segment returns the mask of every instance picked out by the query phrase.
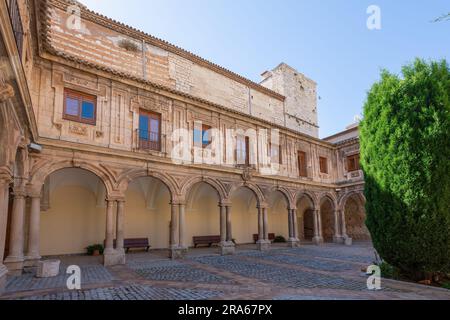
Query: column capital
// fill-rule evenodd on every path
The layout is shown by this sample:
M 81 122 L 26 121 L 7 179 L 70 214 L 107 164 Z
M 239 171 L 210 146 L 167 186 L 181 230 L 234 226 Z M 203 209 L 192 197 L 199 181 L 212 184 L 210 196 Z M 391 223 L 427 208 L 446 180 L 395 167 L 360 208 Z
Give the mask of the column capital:
M 125 198 L 124 196 L 114 195 L 110 195 L 106 197 L 105 201 L 110 202 L 116 202 L 114 201 L 121 202 L 125 202 Z
M 14 188 L 13 190 L 13 194 L 15 198 L 25 198 L 27 195 L 26 191 L 22 188 Z
M 231 201 L 227 200 L 223 200 L 225 201 L 220 201 L 218 205 L 220 207 L 231 207 Z
M 184 201 L 178 200 L 173 200 L 168 204 L 178 206 L 182 205 L 186 205 L 186 201 L 182 200 Z
M 262 209 L 263 210 L 268 208 L 269 207 L 265 204 L 259 204 L 255 207 L 258 209 Z

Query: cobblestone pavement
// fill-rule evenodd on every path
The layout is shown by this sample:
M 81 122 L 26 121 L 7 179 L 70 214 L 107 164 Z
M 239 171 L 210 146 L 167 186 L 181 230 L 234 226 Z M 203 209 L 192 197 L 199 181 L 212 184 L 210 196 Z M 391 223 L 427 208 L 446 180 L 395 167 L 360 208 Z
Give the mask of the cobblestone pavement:
M 274 244 L 271 250 L 263 252 L 256 251 L 253 245 L 238 247 L 235 256 L 219 256 L 216 249 L 192 249 L 186 259 L 174 261 L 165 258 L 167 251 L 157 251 L 132 253 L 127 255 L 127 264 L 123 266 L 103 267 L 99 259 L 85 256 L 58 257 L 62 262 L 60 274 L 55 278 L 39 279 L 35 277 L 35 271 L 31 269 L 20 276 L 12 276 L 8 278 L 6 292 L 0 299 L 63 300 L 179 300 L 231 299 L 320 300 L 378 299 L 441 299 L 450 300 L 450 291 L 411 283 L 382 279 L 382 291 L 369 291 L 366 286 L 366 277 L 360 269 L 369 265 L 375 260 L 374 250 L 369 243 L 356 243 L 352 246 L 328 244 L 320 246 L 306 245 L 293 249 Z M 80 266 L 82 273 L 82 290 L 70 291 L 66 288 L 67 275 L 64 268 L 74 264 Z

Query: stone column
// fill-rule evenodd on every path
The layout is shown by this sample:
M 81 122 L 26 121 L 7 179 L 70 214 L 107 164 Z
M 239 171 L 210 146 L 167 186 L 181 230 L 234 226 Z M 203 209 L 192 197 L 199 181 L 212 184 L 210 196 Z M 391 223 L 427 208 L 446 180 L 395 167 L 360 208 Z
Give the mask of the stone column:
M 105 252 L 112 252 L 114 248 L 114 213 L 114 201 L 110 200 L 107 200 L 106 223 L 105 244 Z
M 11 224 L 9 250 L 9 256 L 5 260 L 5 264 L 8 269 L 12 272 L 16 274 L 20 274 L 23 268 L 24 264 L 24 256 L 23 252 L 24 248 L 24 230 L 25 208 L 25 192 L 22 190 L 14 190 L 14 198 L 12 215 L 11 220 Z
M 4 291 L 5 286 L 6 288 L 6 281 L 8 270 L 4 264 L 3 265 L 4 253 L 6 236 L 6 232 L 8 213 L 9 191 L 9 182 L 4 180 L 0 180 L 0 296 Z
M 41 199 L 40 195 L 31 195 L 31 205 L 29 225 L 28 246 L 28 250 L 25 262 L 26 266 L 37 266 L 37 262 L 41 259 L 40 252 L 40 216 L 41 214 L 40 209 Z
M 179 245 L 181 249 L 183 249 L 187 248 L 185 242 L 185 204 L 181 203 L 179 205 Z
M 270 247 L 270 241 L 268 240 L 267 219 L 267 213 L 266 208 L 259 206 L 257 207 L 258 211 L 258 232 L 257 249 L 261 251 L 266 250 Z
M 291 247 L 297 247 L 299 242 L 298 235 L 298 229 L 297 222 L 296 209 L 288 209 L 290 221 L 290 236 L 288 242 L 288 246 Z
M 268 218 L 267 209 L 265 206 L 263 209 L 262 207 L 263 217 L 263 226 L 264 240 L 270 242 L 268 235 L 269 232 L 268 227 Z
M 125 201 L 123 199 L 117 200 L 117 205 L 116 226 L 116 253 L 118 256 L 118 260 L 120 255 L 120 264 L 125 264 L 126 257 L 124 247 L 124 222 L 125 218 L 124 213 L 124 209 Z
M 107 199 L 106 220 L 106 235 L 105 240 L 104 261 L 104 265 L 108 266 L 125 264 L 125 254 L 123 248 L 123 239 L 124 207 L 124 203 L 123 199 Z M 122 249 L 117 249 L 119 241 L 120 241 L 119 236 L 122 237 L 121 243 Z M 114 232 L 114 221 L 116 218 L 116 232 Z M 117 205 L 116 212 L 116 216 L 114 216 L 114 206 Z M 114 236 L 116 236 L 116 248 L 114 248 Z
M 343 239 L 341 235 L 340 230 L 339 222 L 340 212 L 339 210 L 335 210 L 334 213 L 334 229 L 333 242 L 336 243 L 342 243 L 343 241 Z
M 257 208 L 258 212 L 258 240 L 257 242 L 264 240 L 263 220 L 262 213 L 262 208 L 259 207 Z
M 314 232 L 313 243 L 317 244 L 318 245 L 322 243 L 323 243 L 323 238 L 321 237 L 320 226 L 321 225 L 320 220 L 320 212 L 319 210 L 315 210 L 313 211 L 314 225 Z
M 231 212 L 231 207 L 232 206 L 228 205 L 226 207 L 226 223 L 227 227 L 226 228 L 227 230 L 227 234 L 226 241 L 234 246 L 232 235 L 232 231 Z
M 343 209 L 340 211 L 341 215 L 341 232 L 343 241 L 345 245 L 352 245 L 352 238 L 347 235 L 346 228 L 345 210 L 346 209 Z
M 219 205 L 220 211 L 220 236 L 221 244 L 223 244 L 226 242 L 227 236 L 227 232 L 226 227 L 227 223 L 226 218 L 226 206 L 225 206 L 221 204 Z
M 170 253 L 169 255 L 171 259 L 176 259 L 183 258 L 187 252 L 187 248 L 184 244 L 185 220 L 185 206 L 183 202 L 177 201 L 171 201 L 171 221 L 170 244 Z
M 293 223 L 294 237 L 297 243 L 297 245 L 300 241 L 299 237 L 298 224 L 297 209 L 292 209 L 292 219 Z
M 221 234 L 220 253 L 222 255 L 227 255 L 234 254 L 235 250 L 235 245 L 232 240 L 231 227 L 231 209 L 230 205 L 221 203 L 220 206 L 220 220 Z M 228 229 L 230 230 L 228 233 Z
M 177 222 L 177 214 L 178 206 L 177 204 L 172 202 L 171 205 L 171 213 L 170 232 L 170 248 L 173 249 L 178 247 L 177 236 L 178 227 Z
M 292 214 L 292 210 L 288 208 L 287 210 L 288 212 L 288 227 L 289 237 L 288 242 L 293 241 L 294 237 L 293 225 L 292 218 L 293 218 Z

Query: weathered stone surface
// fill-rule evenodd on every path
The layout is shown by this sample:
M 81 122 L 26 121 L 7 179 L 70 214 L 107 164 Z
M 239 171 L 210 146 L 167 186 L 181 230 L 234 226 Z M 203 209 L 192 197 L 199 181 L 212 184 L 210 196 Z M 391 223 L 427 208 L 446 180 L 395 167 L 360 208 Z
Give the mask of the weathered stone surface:
M 40 278 L 44 278 L 55 277 L 59 274 L 60 260 L 46 260 L 42 261 L 37 262 L 37 270 L 36 277 Z

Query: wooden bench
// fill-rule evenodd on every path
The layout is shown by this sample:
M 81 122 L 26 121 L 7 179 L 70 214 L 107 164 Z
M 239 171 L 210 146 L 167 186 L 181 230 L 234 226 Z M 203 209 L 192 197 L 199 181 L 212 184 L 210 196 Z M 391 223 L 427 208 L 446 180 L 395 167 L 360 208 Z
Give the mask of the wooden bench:
M 129 239 L 124 239 L 124 249 L 128 252 L 130 248 L 145 248 L 146 252 L 147 250 L 147 253 L 150 247 L 148 238 L 127 238 Z M 114 242 L 114 247 L 116 247 L 116 241 L 114 238 L 113 244 Z M 106 243 L 106 241 L 103 242 Z
M 217 244 L 221 242 L 220 236 L 195 236 L 194 235 L 193 240 L 194 247 L 198 247 L 196 246 L 202 244 L 207 244 L 210 248 L 212 245 L 213 244 Z
M 268 239 L 272 242 L 273 242 L 275 238 L 275 234 L 273 233 L 268 233 Z M 257 234 L 253 234 L 253 239 L 255 244 L 259 239 L 259 235 Z
M 129 239 L 124 239 L 124 247 L 126 250 L 126 252 L 128 252 L 130 248 L 145 248 L 146 252 L 147 250 L 147 253 L 150 247 L 148 238 L 127 238 Z

